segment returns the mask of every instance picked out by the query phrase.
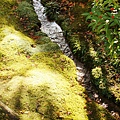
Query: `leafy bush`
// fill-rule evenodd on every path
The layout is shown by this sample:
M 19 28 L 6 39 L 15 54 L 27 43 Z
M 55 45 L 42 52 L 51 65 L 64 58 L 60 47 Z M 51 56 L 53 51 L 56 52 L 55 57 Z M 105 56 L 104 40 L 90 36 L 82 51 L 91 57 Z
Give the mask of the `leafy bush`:
M 103 90 L 102 92 L 106 94 L 109 97 L 111 91 L 111 95 L 118 96 L 117 94 L 116 94 L 118 90 L 119 92 L 120 90 L 119 88 L 117 91 L 112 89 L 114 87 L 112 86 L 117 86 L 119 85 L 120 75 L 119 76 L 120 70 L 120 6 L 117 0 L 94 0 L 93 4 L 92 2 L 92 7 L 90 12 L 82 14 L 86 16 L 86 20 L 89 24 L 88 27 L 91 28 L 92 32 L 95 33 L 91 40 L 89 42 L 89 53 L 88 53 L 92 61 L 91 63 L 91 67 L 92 71 L 91 70 L 92 80 L 93 82 L 98 88 Z M 99 71 L 102 71 L 102 75 L 100 74 L 101 72 Z M 118 97 L 117 100 L 119 99 Z M 110 93 L 109 91 L 110 89 Z
M 86 20 L 90 21 L 89 27 L 91 27 L 93 32 L 95 32 L 99 37 L 97 44 L 103 44 L 103 46 L 101 46 L 105 49 L 102 51 L 104 51 L 106 55 L 107 56 L 114 60 L 115 64 L 118 64 L 120 53 L 120 21 L 120 7 L 116 0 L 109 0 L 109 3 L 107 0 L 103 1 L 98 0 L 94 2 L 90 13 L 85 13 L 82 15 L 87 15 Z

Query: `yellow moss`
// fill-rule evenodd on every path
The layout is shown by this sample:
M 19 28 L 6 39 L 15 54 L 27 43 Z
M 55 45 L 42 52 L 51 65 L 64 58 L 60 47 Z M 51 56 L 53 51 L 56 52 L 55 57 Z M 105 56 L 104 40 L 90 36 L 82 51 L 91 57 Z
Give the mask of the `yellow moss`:
M 84 91 L 83 87 L 79 86 L 76 80 L 76 69 L 73 61 L 58 51 L 59 52 L 40 52 L 32 51 L 33 48 L 29 45 L 35 42 L 24 35 L 10 27 L 6 26 L 6 27 L 2 29 L 4 35 L 0 44 L 1 48 L 0 48 L 1 58 L 0 75 L 1 79 L 0 80 L 0 99 L 13 109 L 20 114 L 21 120 L 25 120 L 42 119 L 48 120 L 52 119 L 55 120 L 58 118 L 68 119 L 72 119 L 76 120 L 81 117 L 81 120 L 87 120 L 86 110 L 84 109 L 85 103 L 85 99 L 78 95 L 80 91 L 81 92 L 85 92 Z
M 30 118 L 34 118 L 31 113 L 38 114 L 37 113 L 39 113 L 40 114 L 38 118 L 35 119 L 38 119 L 41 115 L 41 120 L 43 116 L 45 120 L 49 119 L 54 119 L 54 120 L 58 117 L 68 118 L 77 120 L 82 115 L 81 120 L 87 120 L 87 117 L 86 112 L 84 109 L 85 104 L 85 100 L 80 96 L 78 95 L 80 91 L 84 91 L 85 90 L 76 83 L 74 77 L 71 79 L 69 75 L 66 79 L 64 73 L 54 70 L 53 65 L 54 67 L 54 62 L 51 62 L 51 66 L 50 67 L 48 63 L 46 66 L 45 61 L 39 61 L 39 63 L 33 63 L 38 65 L 34 66 L 29 69 L 25 72 L 24 76 L 15 76 L 11 79 L 3 84 L 3 81 L 1 85 L 0 94 L 3 100 L 7 102 L 9 101 L 8 105 L 12 107 L 10 108 L 16 109 L 16 111 L 23 111 L 23 114 L 21 114 L 21 120 L 25 118 L 30 120 Z M 51 61 L 49 57 L 42 53 L 42 55 L 41 56 L 45 58 L 49 61 Z M 29 64 L 32 64 L 33 58 L 29 60 Z M 26 118 L 26 112 L 27 110 L 29 114 L 27 114 L 28 118 Z M 38 111 L 35 113 L 37 107 L 38 105 Z M 54 55 L 55 53 L 51 53 L 51 56 Z M 71 76 L 75 74 L 74 72 L 70 74 L 72 75 Z M 57 115 L 57 112 L 59 112 L 60 116 Z M 58 54 L 56 53 L 56 55 L 60 56 L 59 52 Z M 64 58 L 68 59 L 68 58 L 64 56 Z M 22 67 L 24 71 L 24 67 L 22 65 Z M 25 63 L 27 63 L 27 59 Z M 70 111 L 70 115 L 68 114 Z M 13 67 L 15 70 L 16 68 Z M 51 60 L 53 60 L 52 57 Z M 66 73 L 67 75 L 67 70 Z M 12 97 L 12 102 L 11 100 Z M 52 114 L 52 118 L 51 117 Z
M 81 120 L 84 118 L 87 120 L 86 112 L 84 109 L 85 101 L 82 97 L 78 95 L 80 91 L 84 91 L 83 87 L 79 86 L 75 80 L 76 76 L 76 69 L 73 61 L 59 52 L 38 52 L 40 53 L 33 52 L 28 58 L 27 53 L 31 51 L 30 45 L 33 41 L 19 32 L 16 31 L 12 28 L 6 26 L 4 29 L 2 29 L 4 35 L 2 40 L 0 43 L 0 47 L 1 45 L 0 51 L 3 55 L 1 56 L 0 77 L 1 77 L 0 82 L 0 92 L 1 100 L 5 102 L 9 106 L 20 114 L 22 120 L 26 120 L 41 119 L 44 117 L 45 120 L 50 119 L 56 120 L 57 117 L 68 118 L 77 120 L 80 116 L 82 116 Z M 21 40 L 23 42 L 20 44 Z M 21 47 L 23 49 L 18 49 Z M 70 115 L 68 114 L 70 111 Z M 37 113 L 36 111 L 37 108 Z
M 37 103 L 38 105 L 38 113 L 39 113 L 48 118 L 51 117 L 46 113 L 47 109 L 49 114 L 51 109 L 53 111 L 52 115 L 56 117 L 57 113 L 56 115 L 56 111 L 63 112 L 62 117 L 65 118 L 80 118 L 80 117 L 82 114 L 84 119 L 86 116 L 85 117 L 85 112 L 84 108 L 85 104 L 85 100 L 81 97 L 78 95 L 81 88 L 76 85 L 76 86 L 73 87 L 78 87 L 78 91 L 72 91 L 75 90 L 70 88 L 71 84 L 65 80 L 65 79 L 62 75 L 54 73 L 54 72 L 44 68 L 45 69 L 34 69 L 27 72 L 29 73 L 26 73 L 28 77 L 14 77 L 11 81 L 6 83 L 6 89 L 1 89 L 0 93 L 4 94 L 5 95 L 1 97 L 5 100 L 11 101 L 8 104 L 13 108 L 19 110 L 32 112 L 33 111 L 35 112 L 36 107 L 37 109 Z M 52 106 L 48 109 L 47 106 L 50 106 L 52 103 Z M 70 111 L 71 115 L 66 114 Z M 9 100 L 12 98 L 12 101 Z

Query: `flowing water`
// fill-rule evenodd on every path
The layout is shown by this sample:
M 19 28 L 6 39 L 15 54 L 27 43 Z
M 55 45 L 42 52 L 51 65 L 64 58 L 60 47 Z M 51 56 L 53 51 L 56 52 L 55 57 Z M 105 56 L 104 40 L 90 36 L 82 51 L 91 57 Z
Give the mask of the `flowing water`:
M 71 58 L 72 60 L 73 58 L 73 56 L 71 51 L 68 45 L 65 41 L 65 39 L 63 35 L 63 32 L 59 25 L 55 22 L 52 22 L 48 21 L 46 16 L 44 12 L 44 8 L 45 9 L 41 3 L 41 0 L 33 0 L 33 5 L 36 13 L 38 16 L 39 21 L 40 19 L 41 25 L 41 31 L 47 34 L 51 40 L 52 41 L 58 44 L 58 45 L 65 55 Z

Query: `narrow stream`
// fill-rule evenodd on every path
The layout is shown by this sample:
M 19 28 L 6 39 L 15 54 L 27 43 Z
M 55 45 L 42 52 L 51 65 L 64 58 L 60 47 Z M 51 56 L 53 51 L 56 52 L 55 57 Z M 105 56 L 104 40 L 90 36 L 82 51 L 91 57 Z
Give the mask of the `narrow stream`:
M 41 24 L 41 30 L 44 34 L 45 32 L 51 40 L 52 41 L 58 44 L 58 45 L 65 55 L 69 57 L 73 60 L 76 65 L 77 73 L 77 78 L 78 82 L 82 84 L 86 89 L 88 93 L 92 94 L 92 98 L 97 102 L 101 102 L 101 105 L 106 108 L 109 104 L 109 107 L 111 107 L 115 106 L 118 112 L 119 110 L 120 109 L 116 107 L 114 103 L 110 103 L 113 105 L 110 105 L 109 100 L 107 103 L 106 99 L 107 98 L 101 98 L 104 99 L 103 103 L 101 100 L 101 99 L 94 89 L 93 89 L 92 85 L 90 81 L 90 77 L 88 72 L 87 71 L 84 67 L 82 63 L 81 64 L 78 60 L 77 61 L 74 57 L 68 45 L 65 40 L 64 35 L 63 37 L 63 32 L 61 28 L 56 22 L 52 22 L 48 21 L 48 20 L 45 14 L 44 13 L 45 8 L 44 7 L 41 3 L 41 0 L 33 0 L 33 6 L 37 15 L 38 15 L 38 19 L 40 20 Z M 114 110 L 113 112 L 112 110 L 113 114 L 115 114 Z M 104 103 L 105 101 L 106 103 Z
M 44 13 L 45 8 L 44 7 L 41 3 L 41 0 L 33 0 L 33 5 L 36 13 L 38 16 L 39 21 L 40 19 L 41 25 L 41 30 L 44 34 L 45 32 L 51 40 L 52 41 L 58 44 L 58 45 L 63 53 L 67 56 L 74 60 L 74 61 L 76 65 L 77 71 L 78 81 L 81 81 L 82 80 L 84 75 L 85 75 L 85 70 L 82 64 L 74 58 L 73 59 L 73 55 L 68 45 L 65 40 L 64 35 L 63 37 L 63 32 L 61 28 L 57 23 L 53 21 L 53 22 L 48 21 L 48 20 L 45 14 Z
M 35 11 L 38 16 L 39 21 L 40 19 L 41 25 L 41 31 L 47 34 L 48 36 L 51 40 L 52 41 L 58 44 L 58 45 L 63 52 L 64 54 L 72 59 L 73 59 L 73 56 L 71 51 L 68 45 L 65 41 L 65 38 L 63 37 L 63 33 L 61 28 L 60 27 L 56 22 L 52 22 L 48 21 L 46 15 L 44 13 L 44 9 L 45 9 L 41 3 L 41 0 L 33 0 L 33 4 Z

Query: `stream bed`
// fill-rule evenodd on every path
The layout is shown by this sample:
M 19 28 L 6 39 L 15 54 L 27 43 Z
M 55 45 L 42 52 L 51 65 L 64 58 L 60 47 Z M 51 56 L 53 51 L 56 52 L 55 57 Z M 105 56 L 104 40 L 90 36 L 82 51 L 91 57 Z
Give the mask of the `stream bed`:
M 41 3 L 41 1 L 39 0 L 33 0 L 33 4 L 35 11 L 38 16 L 39 21 L 40 19 L 41 25 L 41 31 L 47 34 L 48 36 L 51 40 L 52 41 L 58 44 L 58 45 L 65 55 L 73 59 L 73 56 L 71 51 L 68 45 L 65 41 L 65 39 L 63 35 L 63 32 L 61 28 L 57 23 L 53 21 L 53 22 L 48 21 L 46 16 L 44 12 L 45 9 Z

